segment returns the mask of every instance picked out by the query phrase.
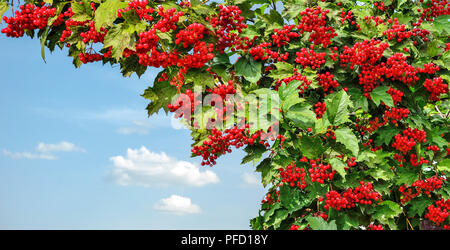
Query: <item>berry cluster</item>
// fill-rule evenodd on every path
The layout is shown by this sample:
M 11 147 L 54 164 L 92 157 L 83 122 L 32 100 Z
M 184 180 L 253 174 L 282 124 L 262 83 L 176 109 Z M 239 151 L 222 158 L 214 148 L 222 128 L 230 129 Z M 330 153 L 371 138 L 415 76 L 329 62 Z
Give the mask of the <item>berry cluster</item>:
M 330 207 L 335 209 L 339 211 L 339 210 L 347 208 L 347 209 L 355 207 L 357 203 L 364 205 L 370 205 L 377 201 L 381 198 L 381 195 L 377 192 L 373 190 L 373 185 L 370 183 L 366 183 L 361 181 L 359 187 L 355 187 L 354 189 L 350 188 L 341 194 L 333 190 L 327 193 L 325 203 L 327 204 L 323 207 L 328 210 Z
M 403 40 L 407 39 L 411 37 L 419 37 L 423 39 L 426 41 L 429 39 L 425 37 L 431 33 L 427 30 L 422 29 L 418 28 L 414 28 L 411 30 L 407 30 L 406 26 L 407 25 L 403 24 L 400 25 L 396 17 L 394 20 L 389 19 L 388 21 L 389 23 L 393 23 L 391 28 L 383 32 L 383 35 L 387 37 L 388 40 L 397 39 L 395 40 L 399 43 Z
M 245 127 L 239 128 L 236 126 L 230 129 L 225 129 L 223 132 L 215 128 L 211 129 L 211 135 L 209 135 L 208 140 L 206 140 L 199 146 L 195 146 L 190 150 L 193 154 L 198 156 L 202 156 L 203 160 L 201 165 L 215 165 L 218 156 L 231 152 L 231 147 L 240 148 L 245 145 L 257 143 L 259 140 L 259 143 L 269 148 L 269 144 L 263 140 L 261 140 L 261 132 L 260 130 L 250 136 L 249 124 L 245 124 Z
M 329 10 L 323 9 L 319 6 L 316 8 L 307 8 L 300 13 L 301 18 L 297 28 L 302 35 L 305 32 L 310 32 L 309 42 L 314 42 L 315 45 L 320 45 L 321 43 L 324 48 L 331 44 L 331 39 L 338 35 L 333 28 L 326 25 L 326 16 L 329 12 Z
M 429 195 L 436 190 L 441 188 L 443 184 L 443 180 L 445 180 L 441 177 L 434 176 L 423 180 L 419 180 L 415 181 L 409 188 L 406 184 L 400 186 L 399 190 L 402 195 L 400 201 L 404 204 L 411 200 L 412 199 L 424 193 L 424 194 Z
M 220 38 L 217 42 L 216 48 L 219 52 L 223 53 L 226 48 L 230 47 L 234 52 L 235 46 L 239 46 L 241 44 L 241 40 L 238 36 L 238 34 L 242 33 L 242 29 L 248 28 L 244 21 L 244 17 L 241 16 L 242 12 L 237 6 L 227 6 L 219 5 L 220 12 L 218 17 L 207 17 L 207 19 L 215 30 L 216 35 Z
M 317 182 L 322 184 L 327 180 L 332 180 L 334 176 L 337 172 L 331 168 L 333 167 L 329 164 L 326 164 L 318 163 L 317 160 L 310 160 L 311 168 L 307 169 L 310 174 L 311 182 Z
M 272 38 L 273 44 L 277 46 L 278 47 L 280 47 L 287 44 L 291 41 L 291 39 L 297 38 L 301 35 L 298 33 L 290 31 L 295 28 L 295 25 L 285 25 L 284 24 L 283 29 L 274 29 L 275 34 L 272 35 Z
M 395 124 L 399 121 L 405 118 L 407 118 L 410 112 L 409 109 L 405 108 L 393 108 L 389 110 L 387 110 L 385 111 L 384 116 L 385 120 L 388 121 L 389 121 Z
M 336 80 L 333 79 L 334 75 L 329 72 L 327 72 L 325 73 L 316 75 L 318 76 L 318 85 L 323 87 L 324 91 L 327 92 L 329 88 L 336 88 L 340 85 L 339 84 Z M 332 91 L 329 92 L 332 93 Z
M 431 94 L 429 98 L 433 101 L 439 101 L 440 99 L 440 95 L 443 94 L 447 93 L 449 90 L 448 84 L 444 84 L 443 81 L 444 80 L 440 77 L 436 77 L 438 78 L 433 78 L 432 80 L 428 79 L 425 80 L 424 85 L 424 86 Z
M 305 181 L 306 174 L 305 172 L 305 168 L 300 168 L 296 166 L 295 162 L 290 163 L 285 169 L 281 168 L 277 169 L 280 171 L 281 182 L 283 183 L 287 183 L 289 186 L 294 187 L 298 187 L 301 189 L 303 189 L 307 187 L 307 185 Z
M 382 226 L 380 225 L 370 224 L 369 226 L 368 224 L 367 230 L 384 230 Z
M 426 142 L 426 132 L 423 130 L 419 130 L 417 129 L 411 130 L 411 127 L 403 131 L 403 137 L 401 134 L 397 134 L 394 138 L 395 140 L 392 145 L 392 147 L 400 151 L 404 154 L 405 154 L 411 150 L 416 144 L 416 142 L 420 143 L 422 142 Z
M 48 24 L 48 19 L 55 16 L 56 12 L 56 8 L 47 8 L 46 6 L 38 7 L 34 5 L 30 4 L 20 5 L 20 11 L 15 11 L 15 15 L 12 17 L 3 17 L 3 19 L 8 25 L 7 27 L 1 30 L 1 33 L 5 33 L 7 37 L 21 37 L 25 34 L 25 30 L 44 29 Z
M 296 52 L 297 59 L 296 57 L 295 62 L 300 64 L 304 67 L 308 67 L 307 66 L 311 67 L 311 69 L 317 69 L 321 67 L 325 62 L 325 58 L 326 54 L 325 52 L 317 53 L 312 49 L 308 49 L 303 48 L 298 52 Z
M 436 206 L 432 205 L 430 205 L 427 209 L 427 213 L 425 214 L 425 218 L 430 220 L 434 222 L 438 226 L 442 223 L 449 217 L 450 213 L 450 200 L 446 200 L 442 199 L 436 202 Z M 450 230 L 450 226 L 449 228 L 447 224 L 445 228 Z
M 316 114 L 317 119 L 319 119 L 323 117 L 323 116 L 326 111 L 326 106 L 325 102 L 321 103 L 323 102 L 319 102 L 314 105 L 314 111 Z
M 127 8 L 118 10 L 117 16 L 121 18 L 122 18 L 123 14 L 123 13 L 128 12 L 132 10 L 134 10 L 137 15 L 142 19 L 149 21 L 153 21 L 153 17 L 152 15 L 154 11 L 155 10 L 151 7 L 147 6 L 148 4 L 148 0 L 134 0 L 128 2 L 128 6 Z

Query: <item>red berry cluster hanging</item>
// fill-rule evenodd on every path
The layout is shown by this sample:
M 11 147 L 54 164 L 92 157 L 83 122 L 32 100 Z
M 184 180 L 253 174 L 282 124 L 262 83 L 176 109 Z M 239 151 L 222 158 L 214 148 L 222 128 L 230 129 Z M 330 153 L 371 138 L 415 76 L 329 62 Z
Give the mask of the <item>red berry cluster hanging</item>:
M 285 169 L 281 168 L 277 169 L 280 171 L 281 182 L 287 184 L 291 187 L 298 187 L 302 189 L 306 188 L 307 186 L 305 179 L 306 175 L 305 168 L 301 168 L 296 166 L 295 162 L 290 163 Z
M 219 5 L 220 11 L 218 17 L 207 17 L 206 21 L 207 20 L 211 23 L 212 27 L 216 29 L 216 34 L 219 38 L 215 48 L 220 52 L 223 53 L 225 49 L 230 47 L 234 52 L 236 46 L 241 45 L 241 40 L 237 34 L 241 34 L 243 29 L 247 28 L 247 24 L 244 23 L 244 17 L 241 16 L 242 12 L 237 6 L 227 6 Z
M 448 200 L 441 199 L 436 202 L 436 206 L 432 205 L 430 205 L 427 209 L 427 213 L 425 214 L 425 218 L 428 219 L 433 222 L 438 226 L 442 223 L 449 217 L 450 213 L 450 199 Z M 449 230 L 450 229 L 449 225 L 444 225 L 445 229 Z
M 329 10 L 323 9 L 319 6 L 315 8 L 307 8 L 300 13 L 301 18 L 297 27 L 301 35 L 305 32 L 310 32 L 309 42 L 314 42 L 315 45 L 321 45 L 325 48 L 331 44 L 331 39 L 338 35 L 337 34 L 334 29 L 330 26 L 326 26 L 326 20 Z
M 400 201 L 404 204 L 410 201 L 410 200 L 423 194 L 429 195 L 436 190 L 442 188 L 443 182 L 444 179 L 442 177 L 434 176 L 423 180 L 419 180 L 415 181 L 409 188 L 406 184 L 400 186 L 399 191 L 402 195 Z
M 321 103 L 323 102 L 319 102 L 314 105 L 314 111 L 316 114 L 317 119 L 319 119 L 323 117 L 323 116 L 326 111 L 326 106 L 325 102 Z
M 312 49 L 308 49 L 302 48 L 299 52 L 296 52 L 296 56 L 295 62 L 300 64 L 304 67 L 311 67 L 311 69 L 317 69 L 321 67 L 325 62 L 325 58 L 326 54 L 325 52 L 317 53 Z
M 333 208 L 337 210 L 345 209 L 349 209 L 355 207 L 358 203 L 364 205 L 370 205 L 379 200 L 380 200 L 381 196 L 379 193 L 373 190 L 373 185 L 370 183 L 366 183 L 361 181 L 359 187 L 355 187 L 354 189 L 350 188 L 345 191 L 341 194 L 337 191 L 333 190 L 327 193 L 325 201 L 326 205 L 323 207 L 326 209 Z
M 439 101 L 440 99 L 440 95 L 443 94 L 448 93 L 449 89 L 448 84 L 444 84 L 443 81 L 444 80 L 440 77 L 436 77 L 438 78 L 428 79 L 426 79 L 424 83 L 424 86 L 431 94 L 429 98 L 433 101 Z
M 137 15 L 138 15 L 140 19 L 143 19 L 149 21 L 153 21 L 153 17 L 152 15 L 154 11 L 155 10 L 151 7 L 147 6 L 148 4 L 148 0 L 134 0 L 129 2 L 128 1 L 128 6 L 127 8 L 118 10 L 117 16 L 121 18 L 122 18 L 123 14 L 123 13 L 128 12 L 132 10 L 134 10 Z
M 47 27 L 48 23 L 48 19 L 56 15 L 56 8 L 49 8 L 46 6 L 38 7 L 34 5 L 30 4 L 20 5 L 20 11 L 15 11 L 15 16 L 7 18 L 8 17 L 3 17 L 3 21 L 9 25 L 0 32 L 5 33 L 7 37 L 21 37 L 25 34 L 25 30 L 43 29 Z

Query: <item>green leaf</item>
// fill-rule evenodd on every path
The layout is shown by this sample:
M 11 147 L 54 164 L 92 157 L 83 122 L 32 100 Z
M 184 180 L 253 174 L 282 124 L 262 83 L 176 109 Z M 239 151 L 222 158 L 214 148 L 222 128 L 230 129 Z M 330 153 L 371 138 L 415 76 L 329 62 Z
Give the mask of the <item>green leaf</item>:
M 285 208 L 289 210 L 287 211 L 290 213 L 303 209 L 305 207 L 309 206 L 313 200 L 311 199 L 307 196 L 301 193 L 301 191 L 295 188 L 292 188 L 287 185 L 284 185 L 280 187 L 280 191 L 278 199 L 280 200 L 280 204 Z
M 450 22 L 449 24 L 450 15 L 442 15 L 437 17 L 436 17 L 433 22 L 433 23 L 436 28 L 438 32 L 443 32 L 450 33 Z
M 310 159 L 315 159 L 319 157 L 323 153 L 325 149 L 323 147 L 321 139 L 317 137 L 312 137 L 304 136 L 299 139 L 294 142 L 296 142 L 300 152 L 306 157 Z
M 408 168 L 399 168 L 397 171 L 398 178 L 396 179 L 395 183 L 400 186 L 401 185 L 405 184 L 408 186 L 412 185 L 417 179 L 418 178 L 418 174 L 416 171 L 407 169 Z
M 345 181 L 346 172 L 345 169 L 347 166 L 341 159 L 337 158 L 333 158 L 328 162 L 331 164 L 332 168 L 333 169 L 337 171 L 342 177 Z
M 253 83 L 255 83 L 260 80 L 261 76 L 261 71 L 262 63 L 260 62 L 254 61 L 252 57 L 243 56 L 235 63 L 234 68 L 237 76 L 242 76 L 247 80 Z
M 381 144 L 389 145 L 392 139 L 395 135 L 399 133 L 398 131 L 399 130 L 394 127 L 381 127 L 377 132 L 377 136 L 375 140 L 375 144 L 378 146 L 383 145 Z
M 113 26 L 113 22 L 117 19 L 117 11 L 124 8 L 128 6 L 128 4 L 119 0 L 107 0 L 100 5 L 95 12 L 95 27 L 98 32 L 102 26 L 104 28 Z
M 337 230 L 337 226 L 335 221 L 333 220 L 329 222 L 325 221 L 323 218 L 319 217 L 309 217 L 305 220 L 307 220 L 310 226 L 313 230 Z
M 278 62 L 274 64 L 276 67 L 276 69 L 270 71 L 269 76 L 270 77 L 276 80 L 277 79 L 283 79 L 289 77 L 293 75 L 293 68 L 292 64 L 284 62 Z
M 44 61 L 45 62 L 46 62 L 45 55 L 45 46 L 47 41 L 47 37 L 49 33 L 50 29 L 50 27 L 46 27 L 44 31 L 44 32 L 40 38 L 41 52 L 41 56 Z
M 116 25 L 109 30 L 105 37 L 104 42 L 104 48 L 112 47 L 112 57 L 118 59 L 122 58 L 123 52 L 126 48 L 134 50 L 134 45 L 135 41 L 131 39 L 132 29 L 130 31 L 130 26 L 124 23 Z
M 371 93 L 371 97 L 374 103 L 378 106 L 380 105 L 381 101 L 383 101 L 386 105 L 390 107 L 394 107 L 392 96 L 385 91 L 388 91 L 389 87 L 385 86 L 381 86 L 374 89 Z
M 273 226 L 275 230 L 276 229 L 279 228 L 281 223 L 288 217 L 288 213 L 289 214 L 287 209 L 278 209 L 271 218 L 269 222 L 268 221 L 267 226 Z
M 421 196 L 410 201 L 408 204 L 412 206 L 408 209 L 408 215 L 412 217 L 417 215 L 418 216 L 422 216 L 423 213 L 428 206 L 432 204 L 432 201 L 428 198 L 424 196 Z
M 326 112 L 329 120 L 332 125 L 339 125 L 349 121 L 349 115 L 348 108 L 351 104 L 350 98 L 344 90 L 341 90 L 332 96 L 332 98 L 327 98 L 326 101 L 326 108 L 327 106 Z
M 8 11 L 9 7 L 8 3 L 4 2 L 0 2 L 0 25 L 2 21 L 2 18 L 5 12 Z
M 81 3 L 81 5 L 79 1 L 72 2 L 71 7 L 74 14 L 71 18 L 72 20 L 81 22 L 84 21 L 91 20 L 93 16 L 93 11 L 90 5 L 90 1 L 83 0 Z
M 276 172 L 276 169 L 273 167 L 272 162 L 270 158 L 265 158 L 256 168 L 256 172 L 260 172 L 261 173 L 261 177 L 262 183 L 264 187 L 271 182 L 273 176 Z
M 400 206 L 396 203 L 392 201 L 386 200 L 388 201 L 384 201 L 379 205 L 375 207 L 375 212 L 372 217 L 373 219 L 377 220 L 381 223 L 383 224 L 387 224 L 391 226 L 390 220 L 393 219 L 403 212 Z
M 401 8 L 403 4 L 407 2 L 407 0 L 399 0 L 397 3 L 397 8 Z
M 367 111 L 369 110 L 368 106 L 368 102 L 367 99 L 362 93 L 359 89 L 355 88 L 348 88 L 350 89 L 346 92 L 350 95 L 350 100 L 351 100 L 353 104 L 355 109 L 361 108 L 365 111 Z
M 450 159 L 446 159 L 438 163 L 437 169 L 441 171 L 445 171 L 450 173 Z
M 367 174 L 368 174 L 374 178 L 374 179 L 379 180 L 381 179 L 387 181 L 391 180 L 395 178 L 395 175 L 389 167 L 388 165 L 379 165 L 378 167 L 372 168 L 368 170 L 367 169 Z
M 292 121 L 295 125 L 304 129 L 306 129 L 314 126 L 316 121 L 316 114 L 311 110 L 311 106 L 307 104 L 301 103 L 299 103 L 294 105 L 288 110 L 285 117 Z
M 301 81 L 295 80 L 293 81 L 292 81 L 286 85 L 287 84 L 281 84 L 279 88 L 278 89 L 279 96 L 281 100 L 283 100 L 287 99 L 290 95 L 297 94 L 298 97 L 298 92 L 297 88 L 303 83 L 299 82 Z
M 258 163 L 261 158 L 263 154 L 263 153 L 267 151 L 266 147 L 260 144 L 256 144 L 254 145 L 249 145 L 243 150 L 248 153 L 247 154 L 242 160 L 241 164 L 247 164 L 245 163 L 252 162 L 255 166 L 257 162 Z
M 354 156 L 358 156 L 359 149 L 358 140 L 357 138 L 350 128 L 346 127 L 342 128 L 340 128 L 335 131 L 336 141 L 343 144 L 347 149 L 351 151 Z

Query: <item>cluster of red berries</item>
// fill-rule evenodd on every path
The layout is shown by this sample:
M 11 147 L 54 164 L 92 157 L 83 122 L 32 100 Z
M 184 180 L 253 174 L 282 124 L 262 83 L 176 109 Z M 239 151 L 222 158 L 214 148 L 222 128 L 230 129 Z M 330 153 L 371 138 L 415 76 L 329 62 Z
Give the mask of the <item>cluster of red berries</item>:
M 427 164 L 429 163 L 429 161 L 424 159 L 421 155 L 420 159 L 421 160 L 419 160 L 417 155 L 415 154 L 411 154 L 410 157 L 410 162 L 413 167 L 420 165 Z
M 78 55 L 79 58 L 82 63 L 84 64 L 92 62 L 101 61 L 103 59 L 103 55 L 102 55 L 95 53 L 84 53 L 80 52 Z
M 8 24 L 8 26 L 0 31 L 1 33 L 5 33 L 7 37 L 14 37 L 16 38 L 21 37 L 25 34 L 25 30 L 44 29 L 48 24 L 48 19 L 56 15 L 56 8 L 47 8 L 46 6 L 38 7 L 34 5 L 30 4 L 20 5 L 20 11 L 15 11 L 15 15 L 12 17 L 3 17 L 4 22 Z
M 180 17 L 184 15 L 183 11 L 178 11 L 177 12 L 175 8 L 170 8 L 166 11 L 163 6 L 159 6 L 158 9 L 158 14 L 160 18 L 156 24 L 155 23 L 154 28 L 164 33 L 164 32 L 168 32 L 172 30 L 176 30 L 177 29 L 176 22 L 177 24 L 180 18 Z
M 300 168 L 296 166 L 295 162 L 290 163 L 285 169 L 281 168 L 277 169 L 280 171 L 281 182 L 283 183 L 287 183 L 289 186 L 294 187 L 298 187 L 302 189 L 306 188 L 307 186 L 305 179 L 306 175 L 305 170 L 305 168 Z
M 329 88 L 336 88 L 340 85 L 339 84 L 334 78 L 333 80 L 334 75 L 329 72 L 327 72 L 325 73 L 316 75 L 318 76 L 318 85 L 323 87 L 324 91 L 327 92 Z M 334 91 L 330 91 L 331 94 Z
M 194 91 L 193 93 L 190 89 L 186 89 L 186 94 L 182 95 L 179 96 L 175 103 L 176 104 L 168 104 L 168 109 L 169 107 L 170 112 L 175 112 L 179 110 L 181 110 L 180 111 L 175 114 L 175 118 L 180 118 L 184 116 L 186 120 L 190 120 L 190 119 L 194 113 L 197 106 L 201 104 L 200 99 L 199 101 L 196 97 Z
M 447 93 L 449 90 L 448 84 L 444 84 L 443 81 L 444 80 L 440 77 L 436 77 L 431 80 L 430 79 L 426 79 L 424 83 L 424 86 L 431 94 L 429 98 L 433 101 L 439 101 L 440 99 L 440 95 L 443 94 Z
M 189 25 L 186 29 L 180 31 L 176 36 L 175 44 L 179 44 L 182 43 L 183 47 L 186 48 L 190 45 L 193 44 L 197 43 L 199 40 L 203 39 L 203 35 L 205 31 L 205 27 L 201 24 L 197 23 L 194 23 Z
M 219 5 L 220 12 L 218 17 L 207 17 L 206 20 L 209 21 L 212 26 L 215 30 L 216 34 L 219 38 L 216 45 L 216 50 L 223 53 L 226 48 L 230 47 L 234 52 L 235 46 L 239 46 L 241 44 L 241 40 L 238 35 L 242 32 L 243 29 L 247 28 L 247 24 L 244 23 L 244 18 L 245 17 L 241 16 L 242 12 L 238 6 L 227 6 Z
M 373 190 L 373 185 L 370 183 L 366 183 L 361 181 L 359 187 L 355 187 L 354 189 L 350 188 L 341 194 L 336 191 L 332 190 L 327 193 L 325 203 L 327 204 L 323 207 L 328 210 L 330 207 L 335 209 L 339 211 L 339 210 L 347 208 L 347 209 L 355 207 L 357 203 L 364 205 L 370 205 L 379 200 L 380 200 L 381 196 L 379 193 Z
M 311 67 L 311 69 L 317 69 L 321 67 L 325 62 L 325 58 L 326 54 L 325 52 L 317 53 L 312 49 L 301 48 L 300 52 L 296 52 L 296 56 L 295 62 L 300 64 L 304 67 L 308 67 L 307 66 Z
M 295 28 L 295 25 L 285 25 L 284 24 L 283 29 L 274 29 L 274 33 L 276 33 L 272 35 L 272 41 L 275 46 L 280 47 L 287 44 L 291 41 L 291 39 L 297 38 L 301 35 L 298 33 L 290 31 Z
M 381 25 L 379 24 L 384 24 L 384 22 L 382 18 L 378 16 L 365 16 L 364 18 L 364 22 L 365 20 L 366 24 L 369 24 L 371 19 L 372 20 L 374 21 L 376 26 Z
M 316 115 L 317 119 L 318 119 L 322 118 L 324 114 L 326 111 L 326 106 L 325 102 L 321 103 L 323 102 L 319 102 L 315 104 L 314 105 L 314 111 Z
M 385 111 L 384 115 L 384 119 L 387 121 L 389 121 L 395 124 L 399 121 L 405 118 L 407 118 L 410 112 L 409 109 L 405 108 L 392 108 L 390 109 Z
M 432 203 L 427 209 L 428 210 L 426 214 L 425 213 L 425 218 L 430 220 L 434 222 L 438 226 L 442 223 L 449 217 L 450 213 L 450 199 L 448 200 L 440 199 L 442 200 L 437 201 L 435 207 Z M 449 228 L 447 224 L 445 228 L 446 229 L 450 229 L 450 226 Z
M 403 95 L 404 95 L 402 91 L 395 89 L 391 87 L 390 86 L 387 92 L 387 93 L 391 95 L 392 99 L 393 99 L 394 105 L 396 105 L 401 102 Z
M 223 132 L 215 128 L 211 129 L 211 135 L 209 135 L 207 140 L 206 140 L 199 146 L 195 146 L 190 150 L 193 154 L 198 156 L 202 156 L 203 160 L 201 165 L 215 165 L 218 156 L 231 152 L 231 147 L 240 148 L 245 145 L 257 143 L 259 140 L 259 143 L 269 148 L 269 143 L 261 139 L 262 134 L 261 130 L 257 131 L 250 136 L 249 124 L 245 124 L 241 129 L 236 126 L 230 129 L 225 129 Z
M 376 2 L 375 1 L 374 6 L 378 8 L 379 10 L 384 11 L 387 9 L 387 5 L 386 7 L 382 1 L 380 2 Z
M 274 85 L 275 90 L 279 90 L 278 89 L 283 83 L 287 85 L 294 80 L 302 82 L 298 88 L 299 90 L 299 94 L 303 94 L 308 88 L 312 83 L 313 82 L 306 77 L 307 76 L 302 76 L 301 74 L 297 72 L 297 69 L 294 69 L 294 72 L 292 76 L 279 80 L 279 78 L 275 83 L 275 87 Z
M 430 150 L 434 152 L 435 153 L 440 151 L 439 147 L 435 145 L 429 145 L 431 146 L 427 146 L 427 150 Z
M 92 43 L 102 43 L 104 42 L 104 38 L 106 35 L 108 31 L 109 30 L 105 30 L 102 26 L 100 29 L 100 32 L 97 32 L 95 28 L 95 24 L 94 21 L 90 21 L 88 25 L 90 29 L 86 32 L 83 32 L 79 35 L 83 38 L 82 42 L 86 44 L 92 41 Z
M 322 9 L 319 5 L 317 8 L 307 8 L 300 13 L 301 18 L 297 28 L 302 35 L 305 32 L 310 32 L 309 42 L 314 42 L 315 45 L 321 45 L 325 48 L 331 44 L 331 39 L 338 35 L 333 28 L 329 26 L 326 26 L 326 16 L 330 11 L 326 9 Z
M 367 230 L 384 230 L 382 226 L 380 225 L 370 224 L 369 226 L 368 224 Z
M 278 198 L 279 196 L 280 191 L 278 190 L 274 192 L 274 195 L 273 195 L 270 193 L 267 194 L 265 198 L 261 201 L 262 204 L 266 204 L 271 205 L 275 203 L 276 202 L 280 202 Z
M 395 148 L 405 154 L 411 150 L 416 144 L 416 142 L 420 143 L 422 142 L 426 142 L 426 132 L 423 130 L 418 130 L 417 128 L 413 130 L 412 131 L 410 127 L 402 132 L 404 134 L 398 134 L 394 137 L 395 141 L 393 142 L 392 147 Z
M 153 21 L 153 17 L 152 15 L 154 11 L 155 10 L 151 7 L 147 6 L 148 4 L 148 0 L 135 0 L 128 2 L 128 6 L 127 8 L 118 10 L 117 16 L 122 19 L 122 13 L 128 12 L 132 10 L 134 10 L 137 15 L 142 19 L 149 21 Z
M 417 36 L 423 39 L 426 41 L 429 39 L 425 37 L 431 33 L 427 30 L 422 29 L 418 28 L 414 28 L 411 30 L 407 30 L 406 25 L 404 24 L 399 24 L 397 18 L 393 18 L 393 23 L 390 18 L 387 22 L 392 23 L 392 28 L 388 29 L 387 30 L 383 32 L 383 35 L 387 37 L 388 40 L 397 39 L 396 41 L 400 43 L 403 40 L 408 39 L 408 38 Z
M 419 180 L 415 181 L 409 188 L 406 184 L 400 186 L 399 190 L 402 195 L 400 201 L 404 204 L 411 200 L 412 199 L 424 193 L 424 194 L 429 195 L 436 190 L 441 188 L 443 184 L 443 177 L 434 176 L 423 180 Z
M 318 160 L 310 160 L 310 162 L 311 168 L 307 169 L 310 174 L 311 182 L 317 182 L 322 184 L 327 180 L 332 180 L 334 176 L 337 172 L 331 168 L 333 167 L 329 164 L 318 163 Z
M 339 56 L 340 61 L 342 66 L 345 67 L 350 63 L 350 69 L 353 69 L 355 65 L 364 66 L 368 66 L 375 65 L 378 60 L 383 57 L 383 53 L 389 46 L 388 44 L 383 42 L 379 40 L 372 39 L 370 40 L 365 40 L 362 42 L 358 42 L 353 45 L 353 47 L 344 46 L 344 50 Z
M 423 9 L 422 14 L 419 20 L 415 25 L 418 26 L 422 23 L 423 20 L 429 21 L 433 21 L 435 17 L 443 15 L 449 15 L 450 13 L 450 6 L 448 1 L 446 0 L 430 0 L 432 1 L 427 1 L 427 5 L 428 7 Z M 421 3 L 424 0 L 420 0 Z

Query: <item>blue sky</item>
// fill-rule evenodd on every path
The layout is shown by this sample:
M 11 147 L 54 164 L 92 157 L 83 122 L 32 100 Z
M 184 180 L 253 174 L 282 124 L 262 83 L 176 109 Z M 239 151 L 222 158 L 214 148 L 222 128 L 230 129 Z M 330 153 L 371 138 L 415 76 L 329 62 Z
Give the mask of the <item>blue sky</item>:
M 257 215 L 260 202 L 265 193 L 251 164 L 239 165 L 244 153 L 240 150 L 220 158 L 215 167 L 200 167 L 200 158 L 190 158 L 190 131 L 172 129 L 169 119 L 163 113 L 147 119 L 145 108 L 148 102 L 140 96 L 156 75 L 156 69 L 149 70 L 141 77 L 123 78 L 119 69 L 97 63 L 84 65 L 78 69 L 74 68 L 66 51 L 47 52 L 47 64 L 41 59 L 39 40 L 27 38 L 15 39 L 7 38 L 1 34 L 0 39 L 0 216 L 0 229 L 249 229 L 249 219 Z M 184 174 L 175 174 L 180 168 Z

